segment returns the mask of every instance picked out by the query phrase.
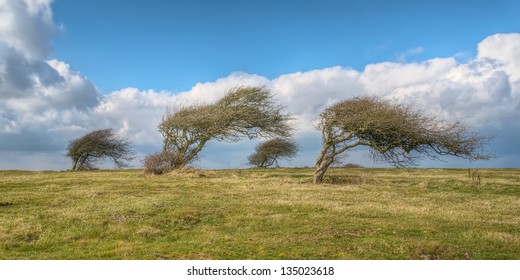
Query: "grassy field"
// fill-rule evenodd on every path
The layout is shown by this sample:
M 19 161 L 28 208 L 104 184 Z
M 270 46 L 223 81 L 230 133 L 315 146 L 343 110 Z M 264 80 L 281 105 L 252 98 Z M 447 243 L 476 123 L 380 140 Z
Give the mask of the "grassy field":
M 140 170 L 80 172 L 46 172 L 0 171 L 0 259 L 520 259 L 520 169 L 479 169 L 480 184 L 472 181 L 465 169 L 355 169 L 331 169 L 327 184 L 316 186 L 311 184 L 312 169 L 295 169 L 188 171 L 160 176 L 143 175 Z

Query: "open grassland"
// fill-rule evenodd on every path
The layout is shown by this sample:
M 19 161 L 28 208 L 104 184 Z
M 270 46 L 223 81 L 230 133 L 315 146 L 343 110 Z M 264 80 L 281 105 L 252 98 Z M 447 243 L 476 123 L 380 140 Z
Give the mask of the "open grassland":
M 520 169 L 479 169 L 480 184 L 473 182 L 465 169 L 388 169 L 338 168 L 330 171 L 327 183 L 317 186 L 311 184 L 312 169 L 265 169 L 202 171 L 191 170 L 159 176 L 144 175 L 138 170 L 79 172 L 46 172 L 0 171 L 0 259 L 520 259 Z

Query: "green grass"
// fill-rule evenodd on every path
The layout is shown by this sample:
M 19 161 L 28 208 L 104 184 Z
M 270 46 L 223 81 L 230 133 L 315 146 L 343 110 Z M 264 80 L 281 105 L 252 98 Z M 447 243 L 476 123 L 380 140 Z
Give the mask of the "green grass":
M 189 171 L 158 176 L 143 175 L 139 170 L 80 172 L 46 172 L 0 171 L 0 259 L 520 259 L 520 169 L 483 169 L 479 171 L 481 185 L 474 184 L 465 169 L 360 169 L 331 169 L 326 183 L 318 186 L 311 184 L 312 169 L 293 169 Z

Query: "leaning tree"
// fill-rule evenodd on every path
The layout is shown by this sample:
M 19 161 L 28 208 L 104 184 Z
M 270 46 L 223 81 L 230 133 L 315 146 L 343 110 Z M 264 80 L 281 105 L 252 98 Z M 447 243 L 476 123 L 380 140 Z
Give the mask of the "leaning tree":
M 334 163 L 339 155 L 350 149 L 360 146 L 365 146 L 369 148 L 372 157 L 377 161 L 387 162 L 394 166 L 400 167 L 416 165 L 419 160 L 424 158 L 437 159 L 441 156 L 450 155 L 471 160 L 489 159 L 491 155 L 484 152 L 483 148 L 491 139 L 470 131 L 466 125 L 459 121 L 451 123 L 441 120 L 435 116 L 430 116 L 420 112 L 410 105 L 396 103 L 377 97 L 357 97 L 337 103 L 328 108 L 321 113 L 321 120 L 318 126 L 322 133 L 322 148 L 316 162 L 313 182 L 317 184 L 321 183 L 329 166 Z
M 132 152 L 131 142 L 124 138 L 116 135 L 112 129 L 103 129 L 90 132 L 85 135 L 70 142 L 67 148 L 67 155 L 72 161 L 72 171 L 85 170 L 89 170 L 95 168 L 95 163 L 106 158 L 113 160 L 117 167 L 122 167 L 126 166 L 125 161 L 132 159 L 133 151 Z
M 288 123 L 290 116 L 283 112 L 283 107 L 277 104 L 269 90 L 263 87 L 238 87 L 228 91 L 226 95 L 212 104 L 183 106 L 168 111 L 158 127 L 163 137 L 163 150 L 172 154 L 170 165 L 172 169 L 181 169 L 196 158 L 207 142 L 214 139 L 220 141 L 235 142 L 247 137 L 248 139 L 268 137 L 290 137 L 292 130 Z
M 257 145 L 254 153 L 248 156 L 248 163 L 257 167 L 264 168 L 269 167 L 274 165 L 278 165 L 278 159 L 283 158 L 290 159 L 295 157 L 299 149 L 298 145 L 294 141 L 290 139 L 278 138 L 273 138 Z

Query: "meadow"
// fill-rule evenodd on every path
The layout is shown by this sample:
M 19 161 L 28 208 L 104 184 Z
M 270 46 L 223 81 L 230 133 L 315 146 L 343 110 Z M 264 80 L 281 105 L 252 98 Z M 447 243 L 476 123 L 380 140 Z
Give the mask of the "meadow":
M 335 168 L 328 171 L 326 182 L 320 186 L 311 184 L 312 170 L 302 168 L 280 169 L 205 170 L 189 170 L 157 176 L 143 174 L 141 170 L 104 170 L 88 172 L 54 172 L 0 171 L 0 259 L 494 259 L 520 259 L 520 169 L 480 169 L 475 177 L 466 169 L 405 169 Z

